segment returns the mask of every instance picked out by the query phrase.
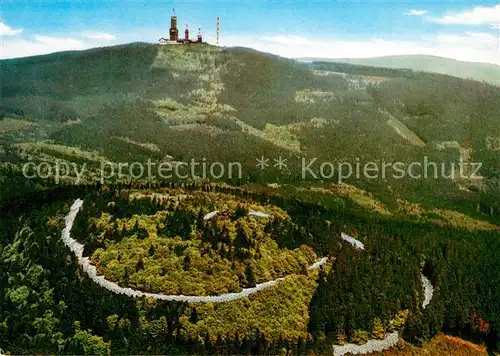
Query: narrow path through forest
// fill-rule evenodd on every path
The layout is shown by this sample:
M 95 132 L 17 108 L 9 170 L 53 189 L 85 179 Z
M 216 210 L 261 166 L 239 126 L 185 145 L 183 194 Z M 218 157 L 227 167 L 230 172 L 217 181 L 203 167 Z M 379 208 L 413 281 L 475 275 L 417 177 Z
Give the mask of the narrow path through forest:
M 62 238 L 65 245 L 74 253 L 83 269 L 95 283 L 112 292 L 118 294 L 123 294 L 135 298 L 145 297 L 168 301 L 177 301 L 193 303 L 203 303 L 210 302 L 214 303 L 234 301 L 270 287 L 274 286 L 285 278 L 280 278 L 267 282 L 259 284 L 252 288 L 248 288 L 236 293 L 230 293 L 214 296 L 199 296 L 169 295 L 143 292 L 129 288 L 124 288 L 113 282 L 106 280 L 104 276 L 97 275 L 96 267 L 91 264 L 88 257 L 83 257 L 84 245 L 71 238 L 70 234 L 75 218 L 83 204 L 83 200 L 77 199 L 72 205 L 68 214 L 65 219 L 66 225 L 62 232 Z M 386 335 L 384 339 L 372 339 L 361 345 L 352 344 L 338 345 L 332 345 L 334 356 L 340 356 L 348 353 L 355 354 L 363 354 L 381 351 L 394 346 L 398 341 L 398 332 L 394 332 Z M 428 279 L 422 273 L 421 278 L 424 294 L 424 300 L 422 306 L 424 308 L 429 304 L 433 296 L 433 287 Z M 308 267 L 309 271 L 319 268 L 329 260 L 325 257 Z M 351 240 L 344 238 L 348 235 L 343 236 L 344 240 Z M 356 243 L 354 247 L 360 248 Z

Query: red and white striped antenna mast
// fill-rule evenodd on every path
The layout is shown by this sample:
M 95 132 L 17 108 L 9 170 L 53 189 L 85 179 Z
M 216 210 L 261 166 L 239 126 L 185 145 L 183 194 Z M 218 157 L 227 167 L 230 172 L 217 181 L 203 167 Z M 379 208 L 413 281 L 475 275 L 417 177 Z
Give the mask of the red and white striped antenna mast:
M 217 17 L 216 34 L 216 45 L 219 46 L 219 42 L 220 28 L 220 19 L 221 18 Z

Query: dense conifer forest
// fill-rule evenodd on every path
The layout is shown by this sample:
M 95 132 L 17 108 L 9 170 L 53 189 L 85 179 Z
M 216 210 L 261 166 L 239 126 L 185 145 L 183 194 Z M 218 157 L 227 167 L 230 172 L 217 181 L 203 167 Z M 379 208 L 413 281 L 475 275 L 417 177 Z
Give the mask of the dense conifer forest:
M 495 347 L 499 337 L 500 313 L 496 297 L 500 292 L 500 282 L 494 266 L 498 266 L 498 232 L 463 229 L 385 217 L 371 212 L 360 214 L 348 208 L 334 208 L 277 195 L 219 185 L 169 184 L 170 187 L 113 186 L 63 187 L 2 202 L 2 283 L 2 322 L 1 345 L 13 353 L 49 352 L 54 353 L 137 353 L 279 353 L 283 349 L 298 353 L 302 350 L 327 349 L 329 344 L 348 341 L 358 343 L 383 336 L 386 331 L 400 330 L 407 339 L 417 343 L 441 331 L 451 333 Z M 143 248 L 148 231 L 131 224 L 135 216 L 160 216 L 164 208 L 171 209 L 171 220 L 177 210 L 161 201 L 160 195 L 173 197 L 188 196 L 182 209 L 186 224 L 176 224 L 181 230 L 173 232 L 181 242 L 189 235 L 201 231 L 209 233 L 213 226 L 200 220 L 195 210 L 188 214 L 191 207 L 211 209 L 210 198 L 222 195 L 232 196 L 227 210 L 227 225 L 232 219 L 244 229 L 253 220 L 235 219 L 246 207 L 269 206 L 266 210 L 294 223 L 274 228 L 272 220 L 263 227 L 279 247 L 292 252 L 298 246 L 312 248 L 317 256 L 331 256 L 331 265 L 312 275 L 291 268 L 292 276 L 276 288 L 225 304 L 209 305 L 134 299 L 109 292 L 94 284 L 83 274 L 60 239 L 63 219 L 75 197 L 81 197 L 87 206 L 86 215 L 109 210 L 112 200 L 113 218 L 103 220 L 104 212 L 95 221 L 103 231 L 97 233 L 91 219 L 80 219 L 75 224 L 75 233 L 86 241 L 86 254 L 118 247 L 107 242 L 116 239 L 129 240 L 128 253 L 157 253 Z M 245 287 L 261 279 L 257 270 L 271 267 L 261 259 L 253 258 L 254 270 L 242 267 Z M 423 294 L 419 276 L 421 270 L 435 286 L 435 297 L 426 309 L 422 309 Z M 229 237 L 235 250 L 233 255 L 225 257 L 228 261 L 239 258 L 239 253 L 255 254 L 254 248 L 246 249 L 240 244 L 246 239 L 251 247 L 253 239 L 242 232 L 241 240 L 237 235 Z M 356 250 L 339 238 L 341 230 L 347 232 L 365 243 L 365 250 Z M 205 241 L 208 254 L 218 254 L 225 241 Z M 289 313 L 296 318 L 292 324 L 283 321 L 279 330 L 268 327 Z M 127 218 L 131 226 L 124 238 L 116 222 Z M 266 312 L 253 314 L 245 312 L 258 306 Z M 283 234 L 283 229 L 301 228 L 294 234 Z M 173 239 L 161 233 L 155 242 Z M 148 269 L 149 278 L 155 278 L 157 269 Z M 183 258 L 184 268 L 191 262 Z M 153 288 L 146 284 L 136 288 Z M 143 198 L 133 198 L 139 192 Z
M 332 354 L 332 345 L 361 344 L 397 333 L 410 351 L 423 344 L 462 339 L 481 344 L 490 351 L 500 350 L 500 157 L 499 86 L 444 75 L 325 62 L 305 64 L 248 49 L 201 46 L 161 46 L 139 43 L 126 45 L 0 61 L 0 285 L 0 349 L 13 354 L 261 354 L 279 355 Z M 445 167 L 465 161 L 483 163 L 478 179 L 452 176 L 424 179 L 364 176 L 341 179 L 339 171 L 327 178 L 302 175 L 303 161 L 315 160 L 315 174 L 323 162 L 333 165 L 349 162 L 422 162 L 426 159 Z M 241 175 L 204 177 L 201 165 L 187 179 L 120 176 L 103 177 L 103 162 L 114 171 L 120 164 L 145 163 L 180 165 L 191 161 L 241 164 Z M 201 302 L 167 301 L 150 295 L 209 297 L 240 294 L 269 282 L 266 288 L 226 302 Z M 85 247 L 79 257 L 63 241 L 72 205 L 82 199 L 70 232 L 71 238 Z M 41 165 L 52 168 L 59 164 L 72 169 L 63 175 L 37 170 Z M 80 263 L 82 258 L 95 268 L 96 276 L 91 276 Z M 119 289 L 141 291 L 141 298 L 115 292 Z M 278 157 L 286 159 L 287 167 L 279 170 L 273 164 Z M 260 157 L 268 158 L 268 170 L 255 165 Z M 115 283 L 114 292 L 94 282 Z M 422 281 L 433 287 L 430 299 Z

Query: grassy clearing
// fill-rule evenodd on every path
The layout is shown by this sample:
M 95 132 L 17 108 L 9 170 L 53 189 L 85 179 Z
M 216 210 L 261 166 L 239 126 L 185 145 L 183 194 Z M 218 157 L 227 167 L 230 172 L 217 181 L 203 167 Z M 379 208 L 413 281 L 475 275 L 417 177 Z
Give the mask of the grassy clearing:
M 181 104 L 170 98 L 153 101 L 154 110 L 158 115 L 164 119 L 166 123 L 173 126 L 176 125 L 194 123 L 201 123 L 210 118 L 218 118 L 225 117 L 236 110 L 229 105 L 225 104 L 219 104 L 217 100 L 217 92 L 208 90 L 202 88 L 190 92 L 185 98 L 187 99 L 187 104 Z
M 189 81 L 191 88 L 180 94 L 181 103 L 169 97 L 152 101 L 156 111 L 169 125 L 174 125 L 204 122 L 208 119 L 223 118 L 236 111 L 231 105 L 219 103 L 218 97 L 224 89 L 224 85 L 220 77 L 220 71 L 224 68 L 228 58 L 227 54 L 217 47 L 205 46 L 195 46 L 198 48 L 167 48 L 161 47 L 151 68 L 169 70 L 178 81 Z
M 303 188 L 297 188 L 298 190 L 303 191 L 310 191 L 337 196 L 348 198 L 361 207 L 368 210 L 373 211 L 382 215 L 388 215 L 386 216 L 393 215 L 386 206 L 380 202 L 370 193 L 364 190 L 348 184 L 344 183 L 334 184 L 326 187 L 310 187 L 309 189 Z
M 295 102 L 302 103 L 308 105 L 314 104 L 318 101 L 334 101 L 338 99 L 338 95 L 334 92 L 307 89 L 305 90 L 301 90 L 296 92 L 295 97 Z
M 400 136 L 407 140 L 414 145 L 421 147 L 426 146 L 425 142 L 421 139 L 411 130 L 398 119 L 387 111 L 382 111 L 383 114 L 388 118 L 387 123 L 390 127 L 394 129 Z
M 218 127 L 201 124 L 181 124 L 179 125 L 171 126 L 172 131 L 173 130 L 177 130 L 181 131 L 186 130 L 209 136 L 215 136 L 223 134 L 226 131 Z
M 14 147 L 18 149 L 18 151 L 21 156 L 42 154 L 56 158 L 65 158 L 69 160 L 81 160 L 93 162 L 97 162 L 106 161 L 106 158 L 95 151 L 87 151 L 79 148 L 56 144 L 49 142 L 34 142 L 32 143 L 23 143 L 15 144 Z
M 424 355 L 429 356 L 440 356 L 444 355 L 463 356 L 484 356 L 488 355 L 488 351 L 484 345 L 479 345 L 463 340 L 459 338 L 442 334 L 439 334 L 432 339 L 422 347 L 417 347 L 407 342 L 400 340 L 396 347 L 386 351 L 372 354 L 376 356 L 420 356 Z
M 278 126 L 270 124 L 266 124 L 264 131 L 264 135 L 269 141 L 280 145 L 283 147 L 287 147 L 293 151 L 300 151 L 300 143 L 296 134 L 292 127 L 288 126 Z
M 158 47 L 157 55 L 152 64 L 152 68 L 163 69 L 168 69 L 177 72 L 200 73 L 205 73 L 208 71 L 216 71 L 219 65 L 218 61 L 220 60 L 223 55 L 223 49 L 218 47 L 206 45 L 202 45 L 200 46 L 191 46 L 187 47 L 183 46 L 176 46 Z
M 160 152 L 160 148 L 156 145 L 152 143 L 146 143 L 135 141 L 127 137 L 122 137 L 112 136 L 111 139 L 118 140 L 125 142 L 129 144 L 134 145 L 141 148 L 145 148 L 153 152 Z
M 1 120 L 0 121 L 0 134 L 6 133 L 9 132 L 21 131 L 31 127 L 37 125 L 36 123 L 29 121 L 20 119 L 6 118 Z
M 450 226 L 462 228 L 469 230 L 500 231 L 500 226 L 488 222 L 483 220 L 480 220 L 456 211 L 445 209 L 426 209 L 420 204 L 412 203 L 402 200 L 397 200 L 400 207 L 400 213 L 418 218 L 419 219 L 443 226 Z
M 286 126 L 278 126 L 270 124 L 266 124 L 264 130 L 259 130 L 237 118 L 231 115 L 227 120 L 232 122 L 241 129 L 241 131 L 245 133 L 268 142 L 286 150 L 298 153 L 300 152 L 300 142 L 298 141 L 292 126 L 284 125 Z
M 36 177 L 40 174 L 48 181 L 54 180 L 58 183 L 77 184 L 83 184 L 100 181 L 102 174 L 101 172 L 102 162 L 106 162 L 107 166 L 111 167 L 117 172 L 117 165 L 95 151 L 86 151 L 79 148 L 55 144 L 48 141 L 23 143 L 12 145 L 15 153 L 20 161 L 29 162 L 26 173 L 31 176 Z

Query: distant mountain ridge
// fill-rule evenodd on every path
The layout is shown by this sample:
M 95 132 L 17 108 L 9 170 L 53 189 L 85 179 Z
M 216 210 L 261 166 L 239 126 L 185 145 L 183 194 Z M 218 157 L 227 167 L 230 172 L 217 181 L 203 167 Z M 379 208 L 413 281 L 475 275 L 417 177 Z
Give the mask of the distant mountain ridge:
M 367 58 L 341 58 L 337 59 L 327 58 L 318 58 L 306 57 L 298 58 L 299 61 L 308 62 L 318 61 L 327 62 L 337 62 L 377 67 L 381 67 L 397 69 L 408 69 L 434 73 L 445 74 L 461 78 L 483 81 L 500 87 L 500 66 L 495 64 L 470 62 L 461 61 L 442 57 L 426 55 L 399 55 L 397 56 L 387 56 Z
M 194 46 L 161 46 L 143 43 L 131 44 L 0 61 L 0 145 L 8 144 L 22 155 L 26 143 L 43 160 L 47 152 L 61 158 L 96 161 L 96 155 L 111 162 L 145 162 L 149 160 L 182 162 L 209 157 L 214 161 L 230 164 L 237 159 L 244 169 L 243 182 L 287 182 L 317 181 L 317 175 L 302 176 L 301 161 L 291 158 L 300 156 L 317 158 L 317 169 L 321 169 L 321 162 L 353 162 L 360 157 L 363 161 L 420 162 L 427 156 L 445 163 L 458 158 L 459 151 L 435 149 L 436 144 L 453 141 L 461 147 L 484 153 L 484 161 L 495 163 L 498 159 L 484 146 L 487 137 L 496 137 L 500 131 L 499 113 L 500 87 L 447 75 L 419 71 L 327 62 L 303 63 L 246 48 L 224 48 L 206 45 Z M 385 181 L 373 188 L 385 203 L 392 204 L 392 195 L 402 196 L 408 201 L 442 204 L 433 191 L 458 188 L 455 183 L 443 180 L 427 180 L 425 190 L 420 181 L 399 179 L 390 183 L 390 192 Z M 266 157 L 269 153 L 288 158 L 287 177 L 278 170 L 263 173 L 254 166 L 256 157 Z M 373 179 L 364 179 L 363 187 L 372 189 Z M 340 177 L 332 175 L 329 179 L 334 180 Z

